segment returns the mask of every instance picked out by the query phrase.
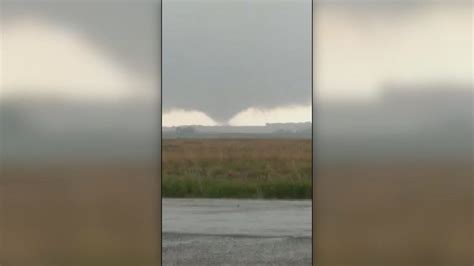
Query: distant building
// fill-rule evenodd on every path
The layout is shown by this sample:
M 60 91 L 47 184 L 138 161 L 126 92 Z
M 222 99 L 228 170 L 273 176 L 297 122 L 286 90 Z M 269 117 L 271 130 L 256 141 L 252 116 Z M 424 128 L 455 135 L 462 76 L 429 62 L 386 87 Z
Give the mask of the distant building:
M 286 133 L 294 133 L 304 131 L 308 129 L 311 129 L 312 125 L 311 122 L 307 122 L 303 123 L 266 123 L 265 127 L 269 129 L 273 132 Z

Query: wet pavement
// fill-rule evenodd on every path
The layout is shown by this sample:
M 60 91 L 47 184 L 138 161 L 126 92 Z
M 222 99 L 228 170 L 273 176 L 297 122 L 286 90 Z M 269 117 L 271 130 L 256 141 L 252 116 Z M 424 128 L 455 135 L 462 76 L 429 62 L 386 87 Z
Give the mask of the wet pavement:
M 196 199 L 163 199 L 163 265 L 311 265 L 311 201 L 251 200 Z

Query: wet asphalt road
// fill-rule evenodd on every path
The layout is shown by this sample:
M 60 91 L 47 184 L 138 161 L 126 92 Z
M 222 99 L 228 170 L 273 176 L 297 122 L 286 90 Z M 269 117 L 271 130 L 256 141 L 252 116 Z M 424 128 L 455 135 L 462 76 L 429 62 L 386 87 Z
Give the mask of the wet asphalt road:
M 163 199 L 163 265 L 311 265 L 311 201 L 250 200 L 194 199 Z

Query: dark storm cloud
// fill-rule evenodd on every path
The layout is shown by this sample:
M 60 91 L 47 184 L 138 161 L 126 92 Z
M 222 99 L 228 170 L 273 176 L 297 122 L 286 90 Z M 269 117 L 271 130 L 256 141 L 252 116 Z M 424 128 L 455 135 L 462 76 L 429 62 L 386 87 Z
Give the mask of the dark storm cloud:
M 85 37 L 97 45 L 110 57 L 120 64 L 126 66 L 129 70 L 150 75 L 159 75 L 160 33 L 160 0 L 135 1 L 96 0 L 92 1 L 63 0 L 47 1 L 20 0 L 1 1 L 1 15 L 2 22 L 24 18 L 32 18 L 43 19 L 81 33 Z
M 202 0 L 198 1 L 166 0 L 163 4 L 163 108 L 167 109 L 174 108 L 193 109 L 203 111 L 216 120 L 224 122 L 240 111 L 249 107 L 266 108 L 294 104 L 311 104 L 311 0 L 279 1 L 251 0 L 223 1 Z
M 311 0 L 274 1 L 258 0 L 254 1 L 236 0 L 224 1 L 194 0 L 190 1 L 168 0 L 164 4 L 166 8 L 164 16 L 165 29 L 164 38 L 164 79 L 163 104 L 165 109 L 173 108 L 194 109 L 204 111 L 217 120 L 226 120 L 236 113 L 248 107 L 270 107 L 292 104 L 309 104 L 311 99 Z M 2 2 L 2 18 L 4 22 L 12 18 L 29 17 L 43 18 L 81 33 L 96 45 L 108 56 L 133 71 L 146 74 L 150 77 L 159 77 L 160 31 L 160 1 L 116 1 L 109 0 L 87 1 L 50 1 L 14 0 Z

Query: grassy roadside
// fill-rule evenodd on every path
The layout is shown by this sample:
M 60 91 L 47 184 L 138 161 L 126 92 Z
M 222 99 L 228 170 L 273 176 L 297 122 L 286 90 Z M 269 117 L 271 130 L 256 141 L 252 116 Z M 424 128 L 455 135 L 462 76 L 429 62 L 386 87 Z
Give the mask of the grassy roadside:
M 311 180 L 291 181 L 285 180 L 257 181 L 250 183 L 246 181 L 238 180 L 222 180 L 210 178 L 195 179 L 187 178 L 175 178 L 169 177 L 163 180 L 163 197 L 174 197 L 179 198 L 183 197 L 200 198 L 257 198 L 280 199 L 311 199 Z
M 310 199 L 312 190 L 311 181 L 311 140 L 224 140 L 163 140 L 163 171 L 162 192 L 164 197 L 189 198 L 257 198 L 286 199 Z

